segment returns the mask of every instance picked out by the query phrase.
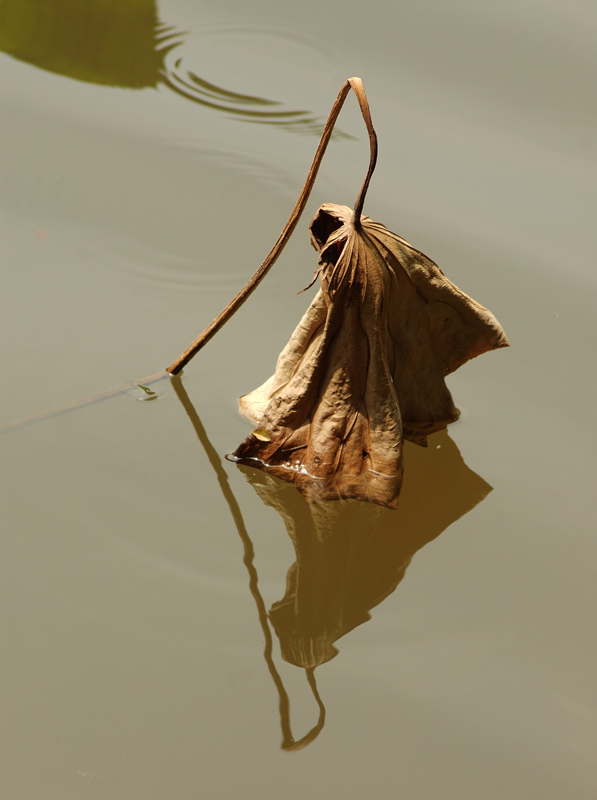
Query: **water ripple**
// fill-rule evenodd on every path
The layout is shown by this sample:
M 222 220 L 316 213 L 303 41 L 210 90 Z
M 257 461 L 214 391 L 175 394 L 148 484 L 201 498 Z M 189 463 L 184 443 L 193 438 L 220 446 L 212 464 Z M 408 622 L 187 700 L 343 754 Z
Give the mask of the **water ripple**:
M 174 35 L 172 28 L 159 28 L 159 35 L 168 43 L 164 50 L 163 68 L 159 71 L 161 82 L 186 99 L 225 113 L 246 122 L 278 126 L 295 133 L 320 135 L 326 119 L 307 110 L 292 109 L 285 103 L 258 95 L 229 90 L 200 76 L 196 64 L 204 61 L 210 71 L 231 72 L 230 81 L 239 80 L 250 82 L 247 72 L 252 70 L 254 83 L 262 84 L 272 73 L 276 75 L 276 86 L 280 86 L 280 71 L 288 70 L 288 84 L 296 83 L 298 71 L 295 64 L 310 65 L 321 63 L 323 69 L 329 68 L 322 43 L 312 41 L 294 31 L 292 37 L 281 27 L 257 25 L 249 21 L 236 20 L 202 26 L 197 33 L 180 33 L 178 41 L 173 42 Z M 302 69 L 300 83 L 305 80 Z M 340 132 L 335 136 L 346 136 Z

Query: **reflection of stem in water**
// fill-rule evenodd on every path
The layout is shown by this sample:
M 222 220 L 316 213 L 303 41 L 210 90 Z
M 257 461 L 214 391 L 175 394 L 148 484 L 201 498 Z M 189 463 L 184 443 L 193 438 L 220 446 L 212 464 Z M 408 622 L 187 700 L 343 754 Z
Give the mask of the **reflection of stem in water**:
M 270 673 L 278 691 L 280 700 L 279 705 L 283 738 L 282 745 L 283 750 L 292 751 L 302 749 L 317 737 L 325 723 L 325 708 L 318 692 L 313 669 L 306 669 L 307 680 L 319 707 L 319 718 L 317 724 L 302 738 L 296 743 L 292 735 L 290 723 L 290 707 L 289 698 L 272 657 L 273 641 L 265 604 L 258 587 L 258 575 L 254 563 L 254 548 L 245 525 L 241 510 L 229 484 L 228 477 L 217 452 L 211 443 L 179 376 L 173 376 L 171 383 L 175 392 L 192 424 L 199 440 L 217 477 L 223 495 L 228 505 L 244 548 L 244 556 L 243 561 L 249 574 L 249 587 L 256 604 L 260 623 L 265 639 L 264 657 Z

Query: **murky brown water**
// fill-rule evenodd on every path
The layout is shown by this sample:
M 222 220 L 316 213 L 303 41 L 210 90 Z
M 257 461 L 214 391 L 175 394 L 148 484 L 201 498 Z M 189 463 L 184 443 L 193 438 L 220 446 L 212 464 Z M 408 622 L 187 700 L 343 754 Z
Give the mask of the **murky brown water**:
M 3 797 L 7 800 L 213 798 L 391 798 L 459 800 L 593 798 L 597 789 L 594 632 L 596 531 L 595 210 L 595 5 L 582 0 L 484 5 L 472 2 L 273 3 L 75 0 L 6 0 L 0 11 L 2 86 L 3 426 L 160 371 L 207 325 L 260 264 L 287 219 L 314 152 L 317 128 L 347 76 L 363 77 L 380 141 L 380 158 L 364 210 L 434 258 L 454 282 L 497 314 L 513 346 L 473 361 L 448 379 L 463 418 L 423 450 L 408 445 L 404 493 L 397 513 L 355 502 L 307 508 L 293 488 L 222 460 L 250 430 L 236 410 L 236 398 L 264 381 L 312 295 L 294 294 L 310 281 L 316 263 L 305 225 L 323 200 L 352 205 L 368 160 L 367 141 L 353 98 L 346 105 L 307 211 L 287 251 L 249 303 L 186 369 L 181 384 L 164 382 L 63 414 L 3 434 Z

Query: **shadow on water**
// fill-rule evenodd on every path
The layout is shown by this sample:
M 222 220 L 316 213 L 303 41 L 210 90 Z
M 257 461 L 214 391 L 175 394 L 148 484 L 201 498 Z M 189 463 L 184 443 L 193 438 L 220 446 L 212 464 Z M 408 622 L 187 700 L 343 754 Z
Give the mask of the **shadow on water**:
M 5 0 L 0 7 L 0 50 L 18 59 L 48 71 L 82 81 L 118 87 L 136 89 L 165 85 L 186 99 L 245 121 L 280 126 L 291 131 L 320 135 L 324 121 L 305 111 L 280 108 L 283 104 L 272 100 L 227 90 L 199 77 L 195 71 L 183 68 L 183 58 L 170 58 L 171 53 L 184 42 L 185 33 L 159 21 L 154 0 Z
M 215 472 L 244 546 L 244 562 L 249 574 L 250 589 L 256 604 L 266 643 L 264 655 L 279 694 L 284 750 L 296 750 L 307 745 L 319 734 L 325 722 L 325 710 L 315 683 L 315 669 L 339 654 L 334 642 L 371 618 L 370 611 L 395 591 L 415 553 L 436 538 L 454 522 L 471 510 L 489 494 L 491 487 L 465 464 L 457 447 L 445 430 L 431 435 L 428 449 L 405 442 L 405 476 L 398 509 L 394 510 L 355 500 L 308 504 L 294 486 L 258 470 L 243 466 L 239 467 L 262 501 L 280 514 L 294 546 L 297 561 L 288 569 L 285 595 L 267 611 L 259 590 L 252 543 L 220 457 L 211 444 L 179 377 L 172 377 L 172 385 L 188 416 Z M 273 647 L 270 622 L 279 640 L 282 657 L 291 664 L 304 669 L 319 708 L 319 720 L 313 729 L 296 743 L 291 733 L 289 699 L 272 657 Z

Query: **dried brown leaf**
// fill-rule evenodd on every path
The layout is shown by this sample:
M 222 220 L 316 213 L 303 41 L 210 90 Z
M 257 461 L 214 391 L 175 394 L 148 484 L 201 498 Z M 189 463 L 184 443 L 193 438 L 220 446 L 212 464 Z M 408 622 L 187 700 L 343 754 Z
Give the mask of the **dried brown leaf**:
M 232 456 L 234 460 L 263 469 L 295 484 L 309 501 L 354 498 L 396 507 L 402 481 L 402 437 L 426 445 L 425 435 L 443 428 L 460 415 L 443 378 L 470 359 L 489 350 L 509 345 L 504 332 L 493 315 L 450 282 L 432 260 L 380 224 L 362 215 L 356 225 L 354 212 L 346 206 L 323 204 L 310 224 L 312 243 L 320 253 L 319 270 L 321 288 L 279 358 L 274 376 L 240 401 L 241 412 L 258 425 L 260 436 L 250 434 Z
M 175 376 L 216 333 L 253 292 L 280 255 L 304 209 L 337 118 L 350 89 L 355 94 L 367 129 L 370 153 L 368 169 L 352 211 L 345 206 L 323 204 L 311 222 L 311 240 L 320 255 L 318 273 L 322 287 L 278 360 L 275 375 L 258 389 L 240 400 L 241 411 L 258 426 L 229 459 L 259 467 L 295 484 L 309 501 L 356 498 L 395 508 L 402 483 L 402 445 L 404 437 L 425 446 L 427 434 L 441 429 L 459 416 L 443 378 L 473 356 L 509 344 L 494 315 L 456 288 L 430 259 L 384 227 L 361 214 L 366 195 L 377 161 L 377 139 L 361 78 L 353 77 L 344 83 L 332 107 L 303 189 L 277 242 L 249 282 L 188 348 L 166 370 Z

